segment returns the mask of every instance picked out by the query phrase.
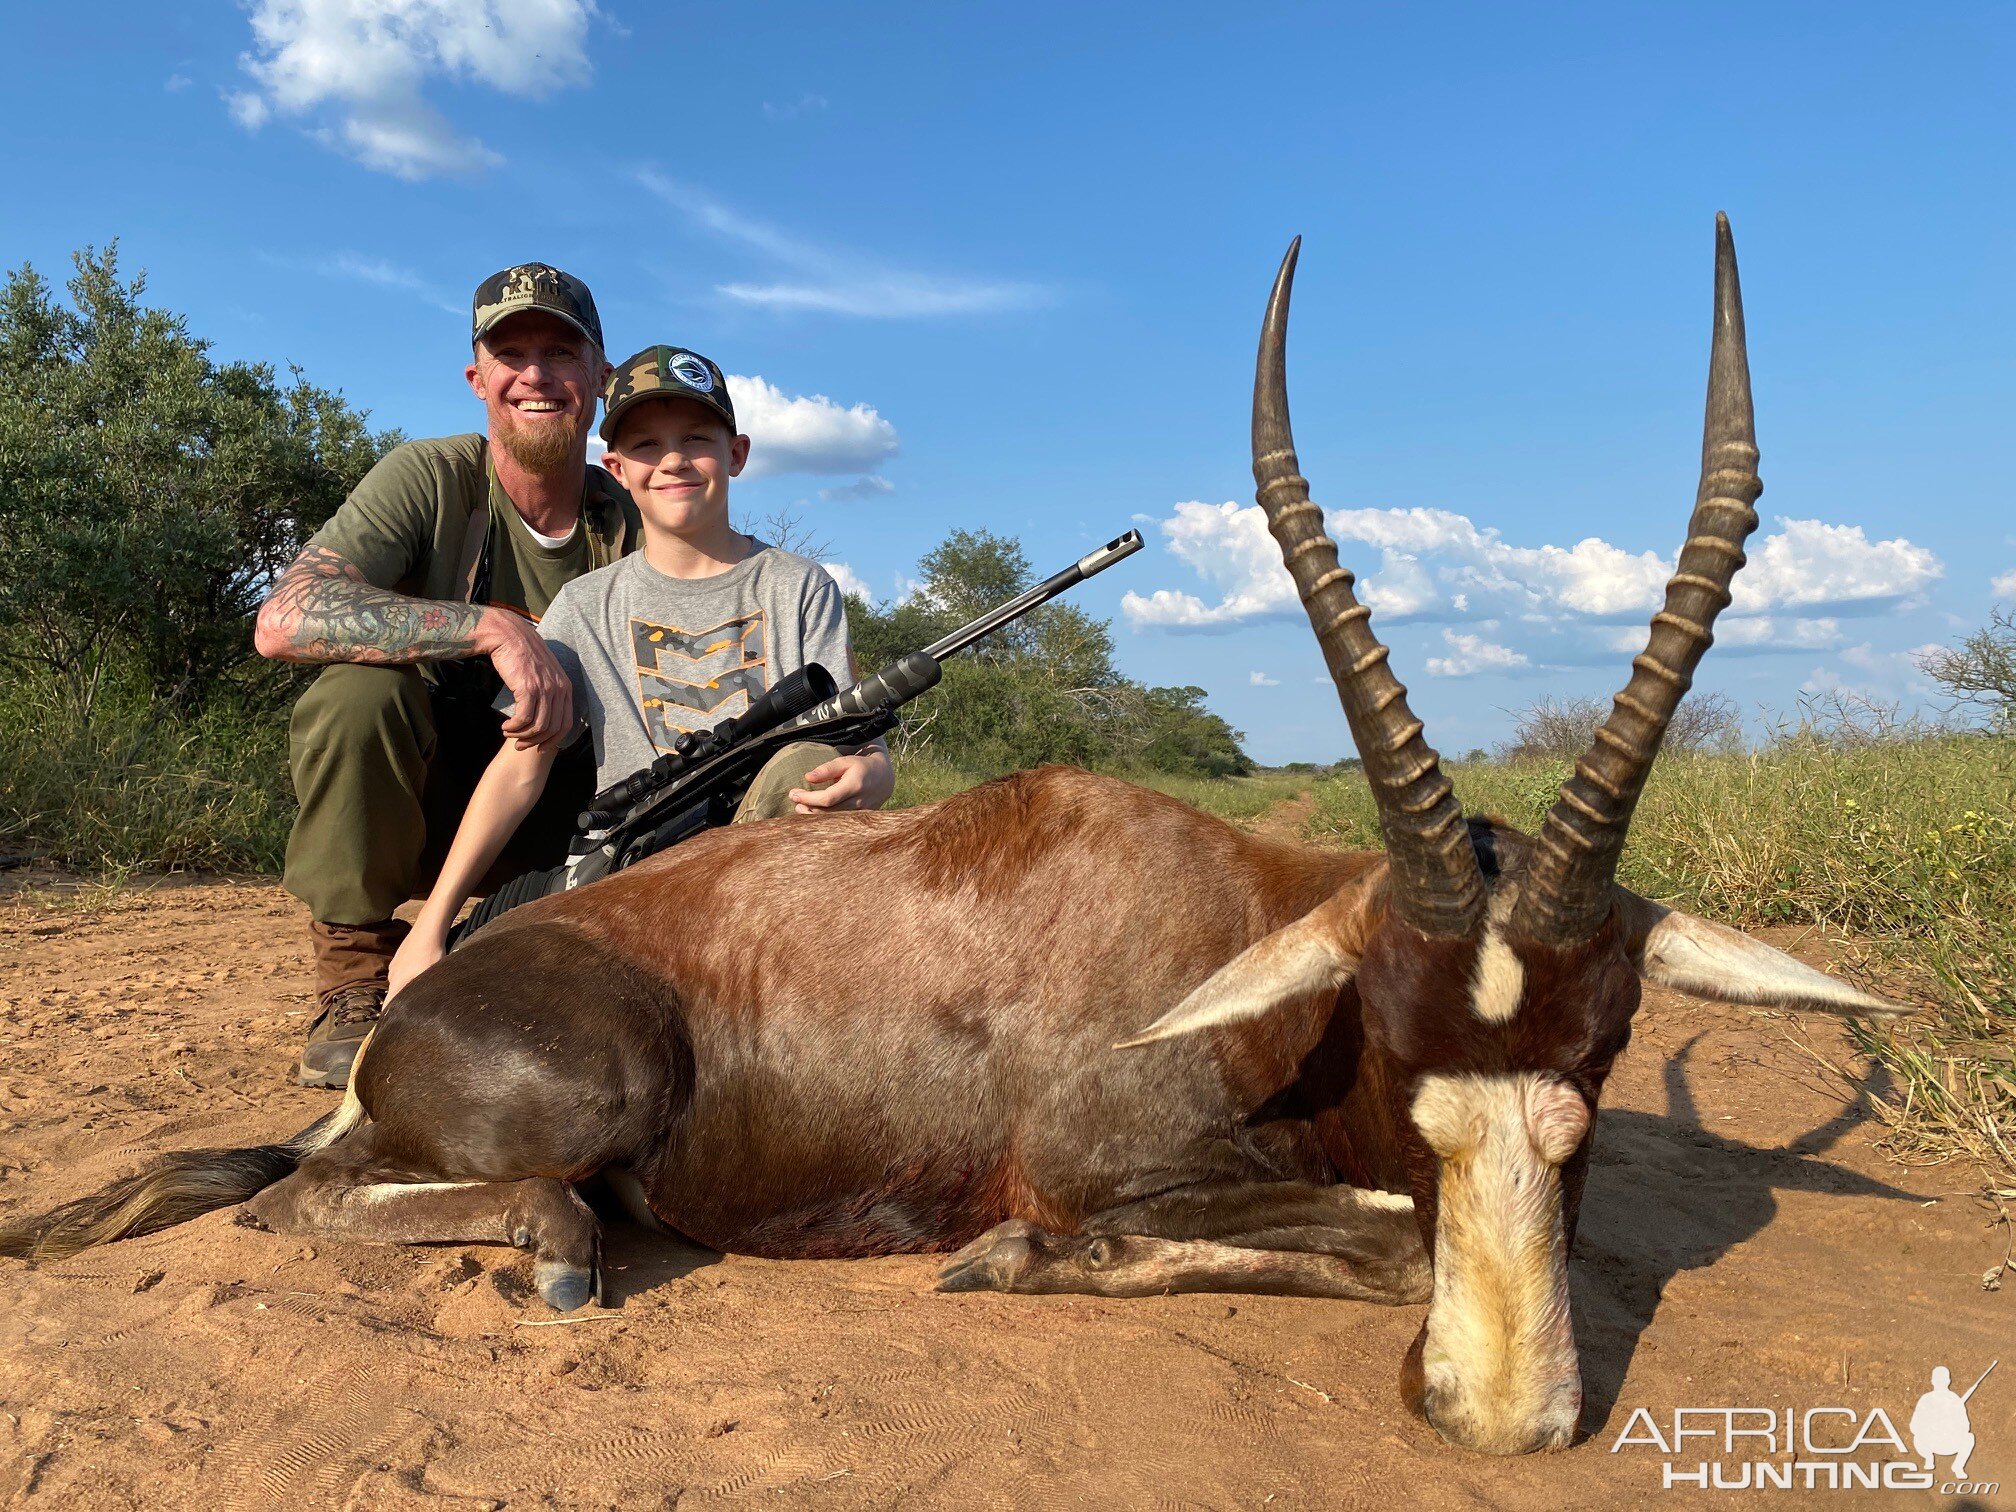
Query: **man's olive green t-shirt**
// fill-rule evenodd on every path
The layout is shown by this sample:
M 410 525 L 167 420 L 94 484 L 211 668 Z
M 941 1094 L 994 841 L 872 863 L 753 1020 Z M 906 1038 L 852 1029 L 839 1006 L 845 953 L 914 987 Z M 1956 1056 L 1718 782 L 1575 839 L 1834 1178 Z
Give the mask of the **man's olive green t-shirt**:
M 427 599 L 462 601 L 469 520 L 479 501 L 489 501 L 489 588 L 478 599 L 538 622 L 562 586 L 637 549 L 642 527 L 631 499 L 602 467 L 587 468 L 581 523 L 559 546 L 548 547 L 535 538 L 490 470 L 486 438 L 478 433 L 403 443 L 376 464 L 308 544 L 341 554 L 375 586 Z

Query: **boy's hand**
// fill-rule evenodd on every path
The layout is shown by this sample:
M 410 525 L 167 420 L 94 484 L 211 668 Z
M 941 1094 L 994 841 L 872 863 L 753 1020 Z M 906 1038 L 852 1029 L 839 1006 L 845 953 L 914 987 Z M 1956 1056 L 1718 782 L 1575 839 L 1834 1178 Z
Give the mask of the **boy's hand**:
M 806 784 L 829 784 L 814 790 L 809 787 L 795 788 L 787 795 L 799 814 L 878 808 L 894 793 L 894 772 L 888 757 L 878 750 L 837 757 L 805 773 Z
M 414 978 L 446 955 L 446 938 L 428 929 L 416 927 L 401 944 L 390 963 L 387 997 L 388 1003 Z

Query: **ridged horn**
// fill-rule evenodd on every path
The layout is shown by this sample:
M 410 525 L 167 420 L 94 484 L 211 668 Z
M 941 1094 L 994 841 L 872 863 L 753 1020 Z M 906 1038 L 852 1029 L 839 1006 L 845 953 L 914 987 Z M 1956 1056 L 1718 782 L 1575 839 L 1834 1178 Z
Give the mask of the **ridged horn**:
M 1427 935 L 1465 937 L 1478 925 L 1484 906 L 1484 883 L 1455 794 L 1388 664 L 1388 650 L 1369 629 L 1369 610 L 1354 598 L 1354 574 L 1342 567 L 1300 471 L 1289 421 L 1285 365 L 1290 296 L 1300 243 L 1297 236 L 1283 259 L 1269 301 L 1258 352 L 1252 423 L 1253 467 L 1259 501 L 1304 604 L 1335 685 L 1376 802 L 1391 869 L 1391 906 L 1406 922 Z
M 1693 515 L 1662 610 L 1653 616 L 1646 650 L 1634 659 L 1632 676 L 1545 820 L 1512 924 L 1515 931 L 1560 946 L 1591 939 L 1611 910 L 1613 880 L 1634 810 L 1676 707 L 1691 685 L 1693 672 L 1712 641 L 1712 624 L 1731 599 L 1729 585 L 1746 559 L 1742 546 L 1759 522 L 1753 506 L 1761 491 L 1737 263 L 1727 216 L 1717 213 L 1715 307 L 1699 489 Z

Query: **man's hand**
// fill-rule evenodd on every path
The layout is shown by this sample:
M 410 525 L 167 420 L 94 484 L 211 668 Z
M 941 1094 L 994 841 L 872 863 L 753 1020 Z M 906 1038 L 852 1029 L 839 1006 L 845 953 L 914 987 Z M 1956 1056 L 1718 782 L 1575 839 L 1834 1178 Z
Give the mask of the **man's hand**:
M 806 787 L 793 789 L 788 796 L 798 814 L 881 808 L 894 791 L 894 771 L 888 756 L 878 748 L 835 758 L 805 773 Z M 810 784 L 825 784 L 814 791 Z
M 548 645 L 531 624 L 506 610 L 492 607 L 485 611 L 474 641 L 478 651 L 491 657 L 495 670 L 514 698 L 514 708 L 502 727 L 502 734 L 521 750 L 544 745 L 566 735 L 573 726 L 572 684 Z

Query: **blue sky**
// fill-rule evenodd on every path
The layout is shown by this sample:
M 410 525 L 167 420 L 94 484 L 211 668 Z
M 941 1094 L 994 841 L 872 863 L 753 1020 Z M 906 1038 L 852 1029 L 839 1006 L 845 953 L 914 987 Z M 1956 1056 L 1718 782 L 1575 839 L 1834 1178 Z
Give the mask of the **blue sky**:
M 905 592 L 920 554 L 958 525 L 1016 534 L 1041 572 L 1137 523 L 1151 545 L 1079 595 L 1113 621 L 1123 670 L 1147 682 L 1200 684 L 1263 760 L 1331 759 L 1350 748 L 1310 634 L 1253 515 L 1246 436 L 1253 344 L 1269 278 L 1291 234 L 1305 236 L 1289 368 L 1302 461 L 1437 745 L 1459 751 L 1503 736 L 1512 710 L 1547 694 L 1606 694 L 1620 685 L 1692 503 L 1707 344 L 1713 211 L 1731 213 L 1742 261 L 1766 491 L 1740 598 L 1698 680 L 1759 715 L 1830 687 L 1918 701 L 1913 649 L 1951 640 L 2016 595 L 2016 292 L 2012 12 L 1988 5 L 1364 6 L 1359 5 L 671 6 L 620 0 L 267 0 L 197 8 L 107 4 L 19 8 L 1 114 L 17 150 L 0 213 L 0 254 L 60 275 L 74 247 L 109 240 L 223 355 L 295 364 L 415 436 L 474 428 L 481 414 L 461 383 L 469 290 L 496 267 L 540 257 L 590 281 L 616 357 L 656 339 L 694 345 L 735 375 L 757 458 L 736 499 L 749 518 L 791 506 L 874 597 Z

